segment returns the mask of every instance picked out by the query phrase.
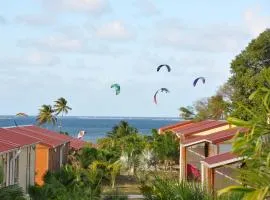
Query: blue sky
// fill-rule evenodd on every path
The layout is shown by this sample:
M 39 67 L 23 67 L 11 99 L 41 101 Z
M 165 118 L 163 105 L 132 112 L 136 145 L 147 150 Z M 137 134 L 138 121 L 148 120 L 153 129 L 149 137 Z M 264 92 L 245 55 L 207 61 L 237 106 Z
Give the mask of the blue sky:
M 15 114 L 21 111 L 35 116 L 41 104 L 50 104 L 59 97 L 65 97 L 73 109 L 69 115 L 93 116 L 154 116 L 158 117 L 177 116 L 179 107 L 193 104 L 197 100 L 214 94 L 218 87 L 227 80 L 230 75 L 230 61 L 246 47 L 249 41 L 270 26 L 270 4 L 268 0 L 256 0 L 222 1 L 207 0 L 203 1 L 195 0 L 186 1 L 176 0 L 109 0 L 28 0 L 20 1 L 10 0 L 0 2 L 0 39 L 1 54 L 0 58 L 1 96 L 1 105 L 0 114 Z M 158 105 L 153 104 L 153 93 L 161 87 L 168 87 L 171 92 L 166 95 L 161 93 L 158 97 Z M 196 76 L 204 76 L 208 79 L 205 85 L 200 84 L 194 89 L 192 83 Z M 172 68 L 171 74 L 164 71 L 156 73 L 156 67 L 163 63 L 168 63 Z M 122 86 L 121 95 L 115 96 L 109 85 L 116 82 Z

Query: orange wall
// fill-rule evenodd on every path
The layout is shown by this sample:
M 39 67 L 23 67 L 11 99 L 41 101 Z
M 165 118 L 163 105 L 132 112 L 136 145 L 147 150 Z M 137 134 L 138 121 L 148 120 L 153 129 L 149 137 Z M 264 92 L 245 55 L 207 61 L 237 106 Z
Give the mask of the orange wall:
M 44 145 L 38 144 L 37 143 L 36 150 L 36 159 L 35 182 L 39 185 L 43 185 L 43 177 L 46 173 L 48 170 L 49 151 L 49 147 Z

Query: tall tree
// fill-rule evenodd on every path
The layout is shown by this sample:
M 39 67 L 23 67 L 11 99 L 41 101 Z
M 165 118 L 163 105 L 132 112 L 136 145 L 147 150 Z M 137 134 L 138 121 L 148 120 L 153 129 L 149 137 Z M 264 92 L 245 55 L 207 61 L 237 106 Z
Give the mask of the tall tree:
M 71 110 L 73 109 L 67 105 L 67 100 L 64 98 L 62 97 L 60 98 L 59 99 L 55 101 L 54 109 L 56 113 L 56 115 L 57 115 L 61 114 L 60 125 L 59 123 L 60 131 L 61 132 L 62 127 L 62 123 L 63 115 L 68 113 L 70 109 Z
M 223 98 L 223 96 L 217 94 L 209 98 L 204 98 L 200 100 L 196 101 L 194 106 L 196 111 L 195 119 L 197 120 L 214 119 L 218 120 L 226 118 L 230 112 L 230 103 L 225 101 Z
M 256 111 L 260 111 L 261 106 L 261 102 L 259 100 L 255 101 L 250 101 L 248 98 L 255 90 L 264 85 L 265 79 L 264 79 L 262 71 L 270 67 L 270 29 L 267 29 L 262 33 L 255 39 L 251 41 L 247 47 L 232 61 L 231 66 L 231 71 L 232 75 L 229 80 L 229 84 L 233 87 L 232 101 L 233 111 L 233 116 L 238 117 L 242 119 L 250 119 L 251 115 L 247 112 L 242 109 L 238 109 L 240 104 L 246 107 L 252 107 Z
M 185 107 L 181 107 L 179 108 L 180 114 L 180 118 L 187 120 L 193 119 L 194 118 L 194 114 L 193 107 L 189 106 Z
M 42 105 L 40 109 L 39 108 L 39 113 L 36 119 L 39 125 L 46 124 L 50 124 L 51 122 L 54 126 L 56 124 L 57 120 L 56 116 L 54 115 L 54 111 L 51 105 L 44 105 L 46 104 Z

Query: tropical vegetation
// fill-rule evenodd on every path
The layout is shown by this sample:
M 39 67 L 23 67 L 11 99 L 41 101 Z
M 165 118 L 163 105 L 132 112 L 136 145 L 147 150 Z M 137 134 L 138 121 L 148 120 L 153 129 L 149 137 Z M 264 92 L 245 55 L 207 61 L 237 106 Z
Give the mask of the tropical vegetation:
M 62 120 L 64 115 L 68 114 L 69 111 L 73 109 L 67 105 L 68 103 L 66 99 L 62 97 L 53 102 L 55 102 L 54 106 L 48 105 L 43 104 L 39 110 L 39 113 L 36 119 L 38 125 L 50 124 L 54 125 L 53 126 L 57 124 L 57 121 L 59 121 L 59 128 L 60 128 L 59 132 L 64 134 L 68 134 L 66 132 L 62 132 Z M 60 120 L 57 120 L 57 117 L 60 113 L 61 115 L 61 116 Z
M 220 191 L 220 194 L 231 192 L 243 192 L 245 195 L 245 199 L 249 200 L 254 199 L 262 200 L 270 197 L 270 128 L 269 130 L 270 122 L 270 87 L 261 87 L 252 94 L 249 99 L 251 101 L 256 98 L 261 100 L 261 106 L 260 113 L 254 112 L 248 108 L 242 105 L 242 109 L 246 111 L 251 116 L 251 119 L 247 121 L 232 117 L 229 118 L 228 121 L 236 125 L 249 128 L 250 132 L 247 134 L 240 134 L 236 137 L 234 141 L 233 148 L 234 152 L 245 159 L 244 161 L 245 165 L 243 169 L 239 170 L 240 174 L 240 179 L 244 185 L 240 186 L 232 186 L 224 189 Z M 270 73 L 268 76 L 266 75 L 267 84 L 270 84 Z
M 59 122 L 60 131 L 61 133 L 62 125 L 62 119 L 64 114 L 68 114 L 69 110 L 71 110 L 73 109 L 66 104 L 68 103 L 67 100 L 64 98 L 62 97 L 60 98 L 55 101 L 54 110 L 56 114 L 57 117 L 60 113 L 61 114 L 60 123 Z

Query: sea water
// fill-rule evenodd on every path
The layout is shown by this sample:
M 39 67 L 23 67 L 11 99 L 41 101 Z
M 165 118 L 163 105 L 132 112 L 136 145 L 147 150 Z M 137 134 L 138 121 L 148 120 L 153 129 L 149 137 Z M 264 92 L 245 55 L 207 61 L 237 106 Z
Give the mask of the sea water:
M 147 135 L 151 135 L 151 129 L 157 129 L 164 126 L 168 125 L 173 124 L 181 120 L 178 118 L 161 118 L 139 117 L 91 117 L 78 116 L 74 117 L 64 117 L 62 121 L 62 131 L 68 132 L 70 136 L 77 137 L 78 132 L 82 130 L 86 131 L 84 138 L 84 140 L 96 143 L 97 139 L 105 137 L 107 133 L 116 125 L 122 120 L 126 121 L 132 126 L 138 129 L 141 134 Z M 26 117 L 2 116 L 0 116 L 0 127 L 5 127 L 18 125 L 27 125 L 36 124 L 36 117 L 32 116 Z M 59 131 L 59 126 L 57 125 L 54 126 L 50 125 L 43 125 L 43 127 L 56 131 Z

